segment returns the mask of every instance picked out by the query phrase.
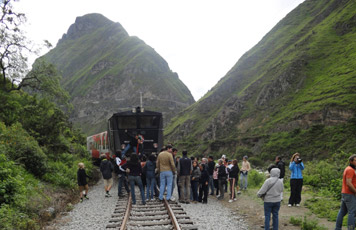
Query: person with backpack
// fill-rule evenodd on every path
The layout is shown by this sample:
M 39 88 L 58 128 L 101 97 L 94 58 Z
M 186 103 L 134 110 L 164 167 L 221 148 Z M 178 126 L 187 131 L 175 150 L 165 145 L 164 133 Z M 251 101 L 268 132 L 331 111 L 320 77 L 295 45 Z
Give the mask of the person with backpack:
M 236 200 L 235 185 L 237 188 L 238 181 L 239 169 L 236 158 L 232 163 L 232 166 L 229 171 L 229 175 L 230 189 L 230 199 L 229 201 L 230 203 Z
M 225 191 L 223 187 L 226 184 L 227 180 L 227 170 L 224 164 L 223 165 L 224 161 L 223 159 L 219 159 L 218 164 L 219 164 L 218 169 L 218 180 L 220 195 L 217 196 L 218 200 L 223 200 L 224 198 L 224 193 Z
M 154 193 L 154 186 L 156 183 L 155 175 L 156 165 L 156 158 L 154 154 L 151 154 L 148 158 L 148 160 L 145 165 L 143 169 L 143 170 L 146 174 L 147 189 L 146 196 L 147 201 L 149 200 L 154 201 L 154 197 L 153 199 Z
M 116 160 L 116 163 L 114 169 L 115 172 L 118 176 L 118 197 L 123 197 L 122 188 L 123 184 L 127 193 L 128 195 L 130 192 L 128 184 L 127 176 L 126 172 L 121 166 L 125 164 L 126 163 L 126 159 L 121 160 L 119 157 L 116 157 L 115 162 Z M 116 156 L 121 156 L 121 151 L 118 151 L 118 153 Z
M 106 155 L 102 153 L 101 158 L 100 170 L 101 172 L 104 180 L 104 184 L 105 192 L 106 192 L 105 197 L 111 197 L 110 192 L 113 183 L 112 174 L 112 173 L 114 169 L 113 164 L 108 160 Z

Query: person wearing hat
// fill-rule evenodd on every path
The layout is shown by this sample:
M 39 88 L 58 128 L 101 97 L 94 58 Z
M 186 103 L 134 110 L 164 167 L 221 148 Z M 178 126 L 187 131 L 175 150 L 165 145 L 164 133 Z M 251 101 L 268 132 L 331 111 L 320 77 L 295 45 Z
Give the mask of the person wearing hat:
M 251 169 L 250 164 L 247 160 L 248 158 L 249 157 L 245 156 L 244 155 L 241 168 L 240 173 L 240 184 L 241 190 L 245 190 L 247 189 L 248 181 L 248 173 L 250 170 Z

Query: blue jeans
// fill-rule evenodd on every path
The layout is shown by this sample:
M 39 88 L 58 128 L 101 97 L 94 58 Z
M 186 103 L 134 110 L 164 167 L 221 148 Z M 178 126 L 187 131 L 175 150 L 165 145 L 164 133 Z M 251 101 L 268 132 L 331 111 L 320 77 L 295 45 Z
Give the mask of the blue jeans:
M 129 143 L 122 152 L 121 158 L 123 158 L 128 150 L 132 147 L 131 146 Z M 137 150 L 136 146 L 133 146 L 133 152 L 136 153 L 136 148 Z
M 210 194 L 214 195 L 214 186 L 213 175 L 209 175 L 209 186 L 208 184 L 209 188 L 210 186 L 211 192 Z
M 353 229 L 351 230 L 355 229 L 355 224 L 356 204 L 356 196 L 352 194 L 348 194 L 342 193 L 341 206 L 337 217 L 335 230 L 341 230 L 342 228 L 343 217 L 348 213 L 348 219 L 347 223 L 348 227 L 348 230 Z
M 164 171 L 160 173 L 160 190 L 159 199 L 162 200 L 163 200 L 163 195 L 165 191 L 166 185 L 167 187 L 167 194 L 166 199 L 169 200 L 170 200 L 172 192 L 172 189 L 173 175 L 172 171 Z
M 129 180 L 129 181 L 131 188 L 132 204 L 136 204 L 135 189 L 135 184 L 136 182 L 140 190 L 141 195 L 142 203 L 145 204 L 145 195 L 142 183 L 141 177 L 139 176 L 128 176 Z
M 147 186 L 147 190 L 146 195 L 147 199 L 153 199 L 154 194 L 155 178 L 156 177 L 146 177 Z
M 122 184 L 124 184 L 124 186 L 128 194 L 130 191 L 128 185 L 128 183 L 125 175 L 119 174 L 118 177 L 119 177 L 118 182 L 118 195 L 121 195 L 122 193 Z
M 273 230 L 278 230 L 278 214 L 280 207 L 280 202 L 264 202 L 265 223 L 264 229 L 267 230 L 271 229 L 270 228 L 270 218 L 272 212 L 273 218 L 272 216 L 273 224 Z
M 240 185 L 241 189 L 247 189 L 248 183 L 248 174 L 241 173 L 240 176 Z
M 192 192 L 193 196 L 193 201 L 198 201 L 198 189 L 199 181 L 191 181 Z

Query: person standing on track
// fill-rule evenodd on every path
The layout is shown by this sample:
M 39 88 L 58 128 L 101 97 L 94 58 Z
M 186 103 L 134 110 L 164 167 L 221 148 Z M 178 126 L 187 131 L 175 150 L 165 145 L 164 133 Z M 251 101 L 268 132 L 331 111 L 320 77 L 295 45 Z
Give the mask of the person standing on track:
M 179 177 L 179 185 L 181 193 L 180 200 L 181 203 L 190 203 L 189 198 L 190 200 L 190 194 L 191 190 L 190 183 L 190 176 L 192 172 L 192 163 L 191 159 L 188 158 L 188 153 L 185 149 L 183 152 L 182 150 L 182 158 L 178 161 L 177 172 L 177 173 Z
M 122 160 L 118 157 L 116 157 L 116 165 L 114 168 L 114 169 L 118 176 L 118 196 L 121 197 L 123 196 L 122 191 L 122 186 L 123 184 L 128 195 L 130 192 L 130 190 L 129 190 L 126 172 L 121 166 L 125 164 L 126 163 L 126 159 Z M 121 156 L 121 151 L 117 151 L 119 152 L 115 155 L 117 156 Z
M 342 189 L 341 193 L 342 197 L 341 201 L 341 205 L 336 221 L 336 225 L 335 230 L 342 230 L 342 224 L 344 216 L 348 213 L 348 220 L 347 222 L 348 230 L 354 230 L 355 228 L 356 205 L 356 154 L 349 157 L 349 166 L 346 167 L 343 173 Z
M 172 192 L 173 174 L 174 174 L 176 170 L 172 154 L 172 147 L 171 145 L 167 145 L 165 150 L 160 153 L 159 154 L 157 160 L 157 170 L 159 171 L 160 175 L 160 189 L 159 200 L 163 201 L 163 195 L 167 185 L 167 194 L 166 199 L 172 201 L 176 200 L 172 196 Z
M 113 183 L 112 174 L 114 168 L 111 162 L 109 161 L 108 160 L 106 155 L 102 153 L 101 158 L 100 170 L 101 172 L 104 180 L 104 184 L 105 192 L 106 192 L 105 197 L 111 197 L 110 192 Z
M 146 205 L 144 189 L 141 178 L 142 170 L 141 164 L 139 161 L 138 155 L 136 154 L 131 154 L 130 160 L 126 163 L 128 164 L 122 166 L 122 168 L 126 169 L 126 171 L 128 174 L 129 183 L 131 188 L 131 190 L 132 204 L 136 204 L 135 189 L 135 184 L 137 184 L 140 190 L 141 197 L 142 201 L 142 205 Z
M 151 201 L 154 201 L 154 197 L 153 199 L 154 193 L 154 186 L 156 183 L 155 178 L 156 162 L 156 158 L 154 154 L 151 154 L 148 158 L 148 160 L 145 165 L 144 167 L 144 171 L 146 171 L 147 190 L 146 195 L 147 200 L 151 199 Z

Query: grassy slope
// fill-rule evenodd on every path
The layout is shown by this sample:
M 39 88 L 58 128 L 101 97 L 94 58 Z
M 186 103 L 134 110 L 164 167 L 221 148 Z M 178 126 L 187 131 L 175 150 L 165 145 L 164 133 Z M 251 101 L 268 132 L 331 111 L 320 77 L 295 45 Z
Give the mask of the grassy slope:
M 164 81 L 170 90 L 176 94 L 178 101 L 187 102 L 192 100 L 191 94 L 185 85 L 168 69 L 168 65 L 156 52 L 137 37 L 130 37 L 124 29 L 116 24 L 112 23 L 101 23 L 104 25 L 97 28 L 93 31 L 75 39 L 65 39 L 57 45 L 57 47 L 49 52 L 46 56 L 49 60 L 57 65 L 59 69 L 63 71 L 63 85 L 70 93 L 72 97 L 81 96 L 85 95 L 96 82 L 107 75 L 116 76 L 117 85 L 124 79 L 120 79 L 120 75 L 128 66 L 133 67 L 140 67 L 145 66 L 150 68 L 150 72 L 141 76 L 137 75 L 131 76 L 136 88 L 153 81 Z M 98 73 L 93 74 L 92 69 L 97 62 L 110 62 L 110 67 Z M 154 90 L 160 90 L 159 84 L 156 83 Z
M 186 142 L 195 140 L 199 134 L 207 131 L 207 126 L 216 116 L 219 112 L 225 109 L 224 104 L 235 94 L 241 99 L 246 95 L 250 95 L 244 102 L 245 109 L 239 118 L 252 118 L 254 122 L 246 133 L 241 136 L 236 128 L 233 135 L 226 132 L 217 140 L 224 140 L 228 136 L 238 139 L 250 136 L 269 134 L 271 129 L 279 124 L 291 122 L 298 116 L 329 108 L 338 108 L 355 110 L 356 88 L 356 80 L 354 71 L 356 63 L 355 54 L 356 43 L 355 36 L 355 28 L 342 36 L 338 31 L 338 25 L 352 22 L 356 9 L 356 4 L 351 1 L 338 2 L 334 1 L 306 1 L 286 17 L 253 48 L 245 54 L 224 78 L 203 98 L 180 114 L 166 130 L 165 134 L 169 136 L 178 130 L 183 123 L 191 120 L 195 121 L 189 136 L 184 138 Z M 273 83 L 277 77 L 294 68 L 296 72 L 291 84 L 295 88 L 302 78 L 302 84 L 297 90 L 292 88 L 279 97 L 268 101 L 266 106 L 256 106 L 255 102 L 259 93 L 264 87 Z M 199 113 L 205 105 L 210 109 L 204 114 Z M 297 62 L 308 63 L 304 65 L 293 67 Z M 335 132 L 342 130 L 342 125 L 334 128 Z M 278 133 L 273 135 L 281 137 Z

